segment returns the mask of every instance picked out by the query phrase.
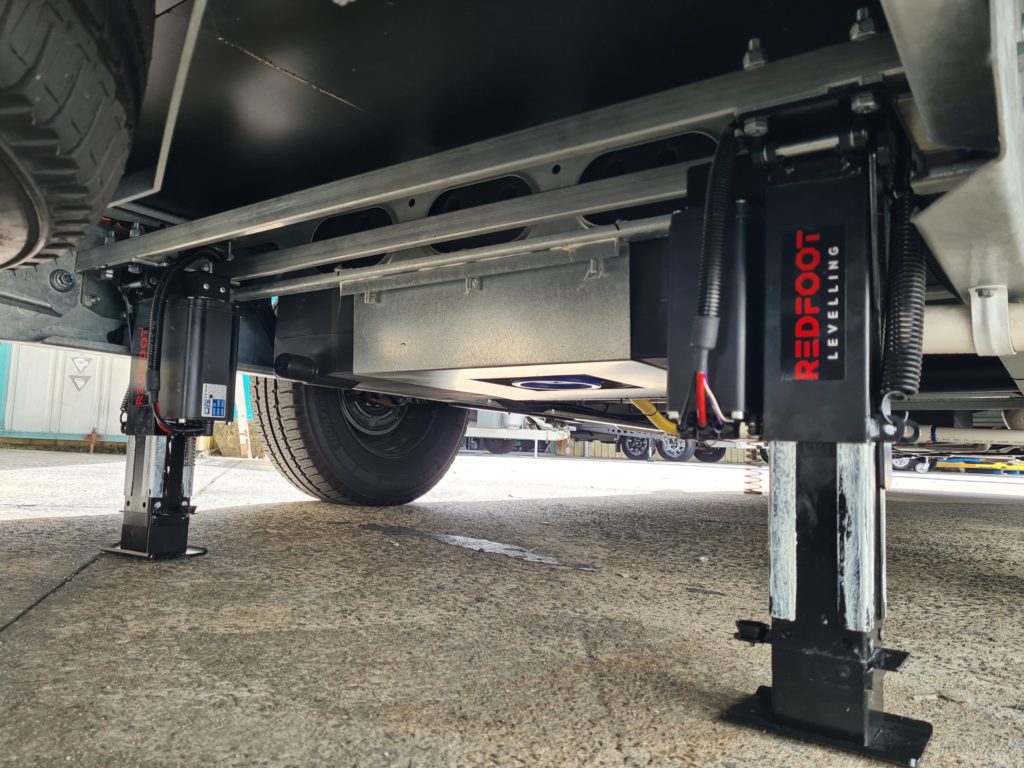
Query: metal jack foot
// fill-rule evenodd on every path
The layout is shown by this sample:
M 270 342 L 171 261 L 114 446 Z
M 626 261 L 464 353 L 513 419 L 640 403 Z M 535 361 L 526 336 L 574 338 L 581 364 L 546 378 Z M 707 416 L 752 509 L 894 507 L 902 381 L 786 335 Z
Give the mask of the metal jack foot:
M 128 444 L 123 519 L 120 542 L 112 546 L 100 548 L 106 552 L 154 560 L 201 555 L 207 552 L 205 548 L 188 545 L 189 521 L 196 508 L 190 504 L 194 463 L 195 437 L 174 434 L 130 436 Z
M 870 443 L 813 443 L 779 442 L 772 444 L 771 535 L 771 588 L 772 626 L 750 622 L 738 622 L 738 639 L 771 644 L 773 687 L 761 687 L 753 697 L 732 707 L 725 716 L 729 721 L 906 766 L 916 766 L 932 733 L 931 724 L 883 712 L 883 674 L 898 671 L 909 654 L 881 647 L 884 607 L 884 496 L 876 480 L 878 450 Z
M 198 556 L 207 554 L 208 549 L 204 547 L 188 545 L 183 553 L 158 555 L 142 551 L 138 551 L 123 549 L 119 543 L 106 547 L 100 547 L 101 551 L 113 554 L 136 557 L 153 560 L 162 559 L 170 559 L 178 557 L 185 557 Z
M 856 743 L 844 738 L 795 726 L 790 726 L 775 719 L 771 686 L 761 686 L 754 696 L 730 708 L 725 716 L 728 721 L 752 727 L 786 737 L 812 742 L 896 764 L 913 767 L 917 765 L 932 734 L 932 727 L 930 723 L 882 712 L 877 728 L 865 744 Z

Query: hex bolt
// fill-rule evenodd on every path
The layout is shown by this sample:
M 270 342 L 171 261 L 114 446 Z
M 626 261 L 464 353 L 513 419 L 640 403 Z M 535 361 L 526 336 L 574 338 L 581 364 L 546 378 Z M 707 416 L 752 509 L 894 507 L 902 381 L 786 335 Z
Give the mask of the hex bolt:
M 746 119 L 743 124 L 743 133 L 747 136 L 753 138 L 762 137 L 768 133 L 768 124 L 767 117 L 763 116 L 759 116 Z
M 219 292 L 222 294 L 226 294 L 227 290 L 226 288 L 222 286 L 222 287 L 219 288 Z
M 82 302 L 84 306 L 89 307 L 95 306 L 96 304 L 100 303 L 101 300 L 99 296 L 95 294 L 89 294 L 84 296 Z
M 111 268 L 107 268 L 100 271 L 99 275 L 100 279 L 107 280 L 112 280 L 114 276 L 114 270 Z
M 768 61 L 768 57 L 765 49 L 761 47 L 761 42 L 759 38 L 751 38 L 748 42 L 748 49 L 744 55 L 743 60 L 743 70 L 749 70 L 759 68 L 765 65 Z
M 75 276 L 69 271 L 65 269 L 59 268 L 52 271 L 49 276 L 49 281 L 51 288 L 62 293 L 70 291 L 75 286 Z
M 850 39 L 853 41 L 860 41 L 866 39 L 875 35 L 878 30 L 875 22 L 871 15 L 868 7 L 861 7 L 856 12 L 856 16 L 854 24 L 850 27 Z
M 135 238 L 141 236 L 144 232 L 143 228 L 140 222 L 132 222 L 129 232 L 129 238 Z
M 210 288 L 210 284 L 208 283 L 203 283 L 202 287 L 204 291 L 205 290 L 209 290 Z
M 856 114 L 864 115 L 876 112 L 880 107 L 879 103 L 874 93 L 867 91 L 854 95 L 851 100 L 851 110 Z
M 158 500 L 154 502 L 153 507 L 157 509 L 161 508 L 162 506 L 162 502 Z
M 980 298 L 992 298 L 995 294 L 995 290 L 991 288 L 977 288 L 976 295 Z

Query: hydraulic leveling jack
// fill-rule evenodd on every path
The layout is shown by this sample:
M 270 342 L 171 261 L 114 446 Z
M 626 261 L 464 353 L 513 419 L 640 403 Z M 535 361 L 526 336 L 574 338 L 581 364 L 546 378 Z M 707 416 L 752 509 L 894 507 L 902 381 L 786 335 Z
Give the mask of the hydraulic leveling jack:
M 920 331 L 902 328 L 908 318 L 923 322 L 924 291 L 906 287 L 924 285 L 924 255 L 910 219 L 909 159 L 888 108 L 870 115 L 854 114 L 848 97 L 836 96 L 768 115 L 755 137 L 727 130 L 716 154 L 705 204 L 699 262 L 694 265 L 693 248 L 680 248 L 679 271 L 700 274 L 696 303 L 683 279 L 673 282 L 681 297 L 671 311 L 669 411 L 677 418 L 680 435 L 701 440 L 755 434 L 768 442 L 770 458 L 770 624 L 739 621 L 737 639 L 771 644 L 773 685 L 727 711 L 728 720 L 905 765 L 916 765 L 931 735 L 931 724 L 883 712 L 883 675 L 900 668 L 908 654 L 882 647 L 885 609 L 885 477 L 888 449 L 897 431 L 888 412 L 889 401 L 915 392 L 920 378 Z M 693 242 L 693 216 L 677 214 L 672 233 L 679 243 Z
M 122 430 L 128 437 L 123 516 L 120 542 L 104 551 L 153 559 L 203 554 L 206 549 L 188 546 L 189 521 L 196 508 L 191 503 L 196 437 L 212 434 L 214 422 L 232 420 L 239 325 L 237 308 L 229 302 L 229 280 L 201 271 L 184 273 L 184 267 L 197 260 L 185 258 L 143 284 L 154 288 L 151 295 L 135 304 L 136 325 L 132 340 L 133 361 L 130 385 L 122 406 Z

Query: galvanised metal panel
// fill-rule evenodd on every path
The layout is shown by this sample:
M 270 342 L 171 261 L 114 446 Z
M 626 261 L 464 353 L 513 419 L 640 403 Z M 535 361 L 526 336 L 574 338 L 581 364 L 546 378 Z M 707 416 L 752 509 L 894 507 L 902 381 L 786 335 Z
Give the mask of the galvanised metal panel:
M 354 373 L 384 375 L 391 372 L 630 359 L 629 258 L 600 258 L 600 275 L 592 273 L 593 266 L 585 262 L 483 278 L 469 289 L 465 280 L 383 292 L 371 298 L 371 302 L 355 301 Z M 615 256 L 615 246 L 610 244 L 606 253 L 594 252 L 593 256 Z

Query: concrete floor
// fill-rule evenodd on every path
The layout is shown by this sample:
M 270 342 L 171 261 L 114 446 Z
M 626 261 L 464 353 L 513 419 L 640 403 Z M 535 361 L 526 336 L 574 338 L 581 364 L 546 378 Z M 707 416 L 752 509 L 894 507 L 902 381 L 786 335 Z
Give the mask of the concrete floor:
M 735 618 L 767 619 L 766 499 L 742 494 L 743 468 L 553 458 L 464 456 L 439 488 L 416 504 L 391 510 L 340 508 L 305 500 L 264 464 L 220 459 L 200 463 L 193 540 L 212 549 L 206 557 L 155 564 L 97 554 L 96 547 L 117 537 L 122 464 L 118 457 L 0 450 L 0 765 L 451 766 L 855 766 L 865 762 L 815 746 L 784 741 L 722 722 L 721 711 L 769 680 L 768 652 L 730 639 Z M 901 476 L 906 501 L 890 504 L 890 645 L 913 653 L 903 673 L 886 676 L 888 710 L 935 723 L 924 766 L 1023 766 L 1024 753 L 1024 482 Z M 394 526 L 531 548 L 564 564 L 537 563 L 395 532 Z

